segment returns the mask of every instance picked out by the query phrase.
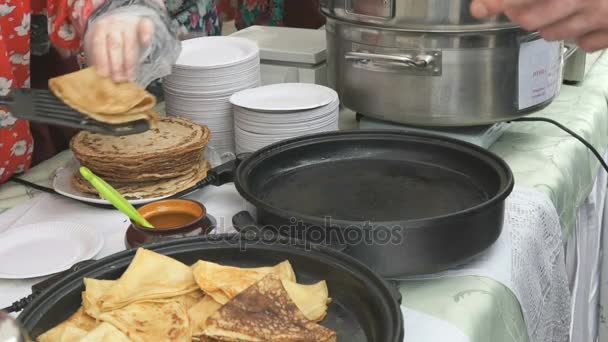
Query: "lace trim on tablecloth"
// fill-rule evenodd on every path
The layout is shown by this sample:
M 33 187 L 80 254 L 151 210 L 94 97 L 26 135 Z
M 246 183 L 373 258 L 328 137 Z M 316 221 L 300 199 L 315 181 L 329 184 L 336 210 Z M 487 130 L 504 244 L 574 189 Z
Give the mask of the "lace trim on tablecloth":
M 536 190 L 517 186 L 506 201 L 505 222 L 503 231 L 497 242 L 479 257 L 471 262 L 442 273 L 425 276 L 406 278 L 406 280 L 461 276 L 484 276 L 500 282 L 513 292 L 520 303 L 531 342 L 565 342 L 569 340 L 571 294 L 566 271 L 561 229 L 558 215 L 554 206 L 546 195 Z

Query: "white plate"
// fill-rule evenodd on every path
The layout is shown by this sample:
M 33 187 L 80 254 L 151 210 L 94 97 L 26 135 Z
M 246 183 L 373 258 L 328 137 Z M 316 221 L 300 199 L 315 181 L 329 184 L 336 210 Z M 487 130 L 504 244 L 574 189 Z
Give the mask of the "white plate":
M 334 90 L 327 87 L 315 84 L 299 83 L 280 83 L 244 90 L 234 94 L 230 99 L 231 103 L 237 106 L 253 110 L 267 112 L 309 110 L 327 105 L 337 100 L 338 96 Z
M 182 50 L 175 64 L 175 68 L 211 68 L 226 67 L 237 64 L 244 63 L 255 58 L 259 58 L 259 49 L 255 43 L 250 40 L 234 37 L 201 37 L 182 41 Z
M 94 228 L 83 224 L 66 222 L 42 222 L 12 229 L 0 235 L 0 279 L 20 279 L 40 277 L 67 270 L 75 263 L 93 258 L 103 248 L 104 240 L 102 234 Z
M 109 201 L 100 198 L 94 195 L 81 192 L 73 187 L 71 183 L 71 178 L 73 174 L 79 170 L 80 165 L 74 158 L 63 167 L 57 170 L 53 182 L 53 187 L 56 192 L 67 197 L 84 202 L 96 204 L 111 205 Z M 140 205 L 159 200 L 169 197 L 170 195 L 166 196 L 134 200 L 127 200 L 133 205 Z

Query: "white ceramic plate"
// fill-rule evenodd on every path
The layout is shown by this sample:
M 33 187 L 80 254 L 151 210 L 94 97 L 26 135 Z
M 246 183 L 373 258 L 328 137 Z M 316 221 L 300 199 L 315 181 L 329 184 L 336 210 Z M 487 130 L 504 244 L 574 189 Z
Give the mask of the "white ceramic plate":
M 65 222 L 42 222 L 12 229 L 0 235 L 0 279 L 21 279 L 39 277 L 49 275 L 69 269 L 75 263 L 93 258 L 102 249 L 104 242 L 102 234 L 97 230 L 84 224 Z
M 53 182 L 53 187 L 56 192 L 67 197 L 84 202 L 96 204 L 111 205 L 109 201 L 100 198 L 94 195 L 81 192 L 73 187 L 71 183 L 71 178 L 73 174 L 79 170 L 80 165 L 74 158 L 63 167 L 57 170 Z M 140 205 L 166 198 L 170 196 L 142 199 L 128 201 L 133 205 Z
M 237 106 L 257 111 L 270 112 L 277 112 L 307 110 L 321 107 L 330 104 L 338 99 L 338 95 L 334 90 L 320 85 L 301 83 L 280 83 L 244 90 L 234 94 L 230 99 L 231 103 Z
M 259 56 L 259 49 L 255 43 L 250 40 L 234 37 L 201 37 L 182 41 L 182 50 L 176 62 L 176 68 L 211 68 L 226 67 L 237 64 L 244 63 Z

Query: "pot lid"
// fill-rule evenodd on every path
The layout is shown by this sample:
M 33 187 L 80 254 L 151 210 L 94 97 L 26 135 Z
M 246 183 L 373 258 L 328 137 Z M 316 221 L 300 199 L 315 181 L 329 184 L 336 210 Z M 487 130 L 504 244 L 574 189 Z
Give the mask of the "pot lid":
M 236 36 L 252 40 L 258 44 L 260 51 L 260 57 L 262 60 L 284 62 L 310 64 L 318 64 L 326 61 L 326 43 L 325 30 L 321 30 L 281 27 L 262 26 L 252 26 L 243 30 L 233 33 L 232 36 Z

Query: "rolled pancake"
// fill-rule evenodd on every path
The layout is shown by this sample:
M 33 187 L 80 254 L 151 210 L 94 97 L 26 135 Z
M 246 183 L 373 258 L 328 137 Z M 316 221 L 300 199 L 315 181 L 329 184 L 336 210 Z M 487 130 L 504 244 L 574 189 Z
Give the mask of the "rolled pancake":
M 131 82 L 115 83 L 111 78 L 99 76 L 94 67 L 90 67 L 72 73 L 49 79 L 49 88 L 54 94 L 72 108 L 86 114 L 92 114 L 108 118 L 112 116 L 125 116 L 140 115 L 149 111 L 156 105 L 156 98 L 136 83 Z
M 99 306 L 102 312 L 106 312 L 124 307 L 132 303 L 153 300 L 165 299 L 182 295 L 199 290 L 190 268 L 184 264 L 174 259 L 139 247 L 129 267 L 110 289 L 99 298 Z
M 296 280 L 294 271 L 289 262 L 285 261 L 271 267 L 247 268 L 242 268 L 222 265 L 202 260 L 199 260 L 196 264 L 192 266 L 192 271 L 197 284 L 205 293 L 221 304 L 225 304 L 241 292 L 254 284 L 265 276 L 271 273 L 276 274 L 279 278 L 295 282 Z

